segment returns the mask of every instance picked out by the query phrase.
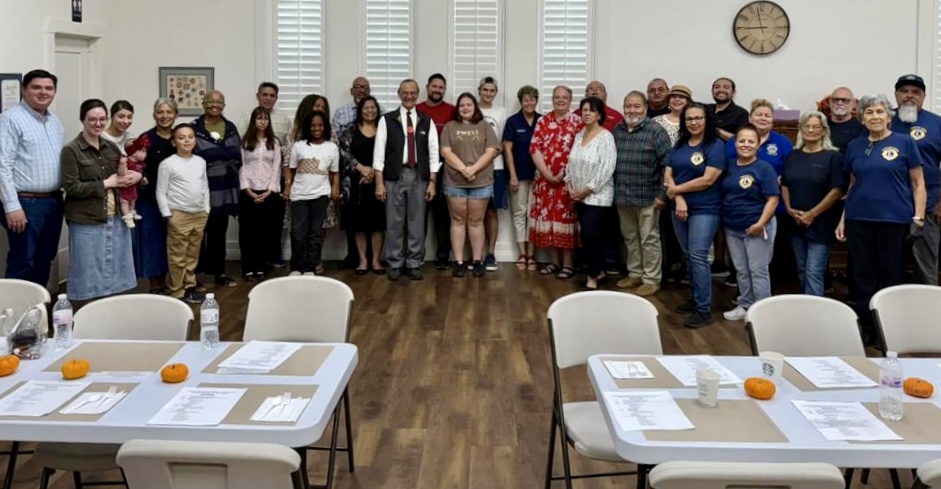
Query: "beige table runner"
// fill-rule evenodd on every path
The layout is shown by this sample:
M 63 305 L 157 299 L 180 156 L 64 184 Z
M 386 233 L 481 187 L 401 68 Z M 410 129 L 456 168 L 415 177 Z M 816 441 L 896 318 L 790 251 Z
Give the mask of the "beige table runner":
M 693 430 L 663 431 L 644 431 L 645 438 L 652 441 L 689 442 L 788 443 L 788 439 L 758 404 L 758 402 L 750 399 L 738 400 L 720 399 L 716 408 L 706 408 L 699 405 L 696 399 L 674 399 L 695 427 Z
M 319 345 L 305 345 L 299 349 L 274 370 L 260 375 L 307 376 L 314 376 L 333 350 L 335 346 Z M 211 364 L 204 369 L 202 373 L 218 373 L 220 363 L 224 361 L 234 354 L 242 347 L 245 343 L 235 343 L 229 345 Z
M 876 387 L 832 388 L 820 388 L 816 386 L 785 361 L 783 377 L 802 392 L 854 389 L 870 389 Z M 872 361 L 866 357 L 859 357 L 844 356 L 838 357 L 855 369 L 878 384 L 879 380 L 879 365 Z
M 606 367 L 603 366 L 604 361 L 635 361 L 642 362 L 654 376 L 653 378 L 643 379 L 613 379 L 618 388 L 623 389 L 671 389 L 696 388 L 693 386 L 685 386 L 674 376 L 654 357 L 603 357 L 601 359 L 604 370 L 610 375 Z M 722 384 L 719 389 L 732 388 L 738 387 L 734 384 Z
M 170 361 L 185 344 L 181 342 L 84 342 L 44 370 L 50 372 L 58 372 L 66 361 L 77 359 L 85 359 L 90 362 L 90 372 L 128 372 L 135 371 L 156 372 Z
M 317 390 L 318 385 L 268 385 L 246 384 L 200 383 L 198 387 L 209 388 L 245 388 L 246 391 L 222 422 L 222 424 L 281 426 L 294 426 L 297 422 L 270 422 L 252 421 L 251 417 L 268 397 L 275 397 L 287 392 L 291 393 L 292 398 L 299 397 L 311 399 Z
M 909 444 L 941 444 L 941 409 L 929 402 L 913 402 L 904 404 L 904 415 L 902 421 L 889 421 L 878 418 L 883 422 L 893 431 L 904 439 L 900 441 L 854 441 L 850 443 Z M 877 417 L 879 417 L 879 410 L 877 401 L 862 404 Z
M 0 416 L 0 420 L 11 421 L 56 421 L 79 422 L 96 422 L 111 410 L 98 414 L 62 414 L 57 411 L 69 405 L 75 399 L 85 393 L 107 393 L 112 386 L 116 387 L 117 392 L 125 391 L 129 394 L 139 385 L 136 383 L 126 383 L 94 382 L 78 393 L 51 413 L 44 416 L 35 417 L 31 416 Z M 13 392 L 24 384 L 26 381 L 21 381 L 5 391 L 0 395 L 0 399 Z M 112 410 L 125 400 L 123 398 L 117 405 L 111 408 Z

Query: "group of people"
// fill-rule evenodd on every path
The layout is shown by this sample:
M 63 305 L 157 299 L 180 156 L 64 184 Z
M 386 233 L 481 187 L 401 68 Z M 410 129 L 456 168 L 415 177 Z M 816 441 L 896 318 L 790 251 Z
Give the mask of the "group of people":
M 136 138 L 130 134 L 135 108 L 125 100 L 108 107 L 98 99 L 84 101 L 80 110 L 83 132 L 67 143 L 61 121 L 49 110 L 58 82 L 53 74 L 37 69 L 23 77 L 23 102 L 0 117 L 0 194 L 10 246 L 6 276 L 46 283 L 64 217 L 70 228 L 69 294 L 79 301 L 121 292 L 136 286 L 136 277 L 150 278 L 152 291 L 197 302 L 203 289 L 196 273 L 211 275 L 219 286 L 237 285 L 225 272 L 226 232 L 230 217 L 238 216 L 243 279 L 259 280 L 282 262 L 283 241 L 291 242 L 290 274 L 321 273 L 325 229 L 338 222 L 347 235 L 348 256 L 344 263 L 359 274 L 384 274 L 391 280 L 423 278 L 426 222 L 434 221 L 437 268 L 458 277 L 494 270 L 499 210 L 509 210 L 519 254 L 515 267 L 565 279 L 575 276 L 576 260 L 585 266 L 589 290 L 618 270 L 625 250 L 627 274 L 616 285 L 642 296 L 657 294 L 664 277 L 684 268 L 691 286 L 690 300 L 677 308 L 693 329 L 712 323 L 712 273 L 728 259 L 739 294 L 736 307 L 724 313 L 726 320 L 742 320 L 750 305 L 770 295 L 774 264 L 795 260 L 802 292 L 822 296 L 830 249 L 836 239 L 848 242 L 852 299 L 862 313 L 875 290 L 904 281 L 906 254 L 914 256 L 914 281 L 937 284 L 941 180 L 941 118 L 923 108 L 926 84 L 917 74 L 900 77 L 895 86 L 896 109 L 883 95 L 856 99 L 845 86 L 832 91 L 829 114 L 811 110 L 801 116 L 796 144 L 774 129 L 774 106 L 765 99 L 753 100 L 749 111 L 735 103 L 736 83 L 725 76 L 712 83 L 712 104 L 695 103 L 691 88 L 654 78 L 645 91 L 630 91 L 620 111 L 608 106 L 606 87 L 596 80 L 589 83 L 576 111 L 572 111 L 573 89 L 562 85 L 552 90 L 552 112 L 538 113 L 539 91 L 530 85 L 517 90 L 520 111 L 511 115 L 494 103 L 499 87 L 494 77 L 483 77 L 476 93 L 460 93 L 454 106 L 445 102 L 446 79 L 438 73 L 428 78 L 421 104 L 419 83 L 410 79 L 399 84 L 400 107 L 384 113 L 364 77 L 355 78 L 350 91 L 352 100 L 332 114 L 326 97 L 311 94 L 301 101 L 293 118 L 277 110 L 278 85 L 264 81 L 255 93 L 258 106 L 235 123 L 224 116 L 225 98 L 218 90 L 205 94 L 202 117 L 176 126 L 177 106 L 171 99 L 158 99 L 153 108 L 155 127 Z M 549 259 L 537 264 L 536 248 L 547 249 Z

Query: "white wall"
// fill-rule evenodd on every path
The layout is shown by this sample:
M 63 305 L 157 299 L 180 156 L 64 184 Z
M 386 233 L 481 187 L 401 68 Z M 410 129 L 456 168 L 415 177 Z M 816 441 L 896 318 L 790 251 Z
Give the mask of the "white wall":
M 613 107 L 631 89 L 644 89 L 648 80 L 656 76 L 691 86 L 697 100 L 710 101 L 710 81 L 719 76 L 733 77 L 739 86 L 738 101 L 743 104 L 755 97 L 778 98 L 794 108 L 806 110 L 837 85 L 848 85 L 858 94 L 890 91 L 898 74 L 919 71 L 931 85 L 935 11 L 933 0 L 777 0 L 790 16 L 792 32 L 784 48 L 768 57 L 756 57 L 736 47 L 730 24 L 744 0 L 711 0 L 703 3 L 686 0 L 595 0 L 592 13 L 592 77 L 606 82 Z M 226 115 L 234 119 L 255 105 L 253 95 L 258 81 L 273 78 L 272 0 L 120 0 L 85 1 L 86 23 L 106 25 L 104 94 L 107 101 L 125 97 L 139 107 L 134 132 L 150 127 L 149 107 L 158 94 L 158 66 L 214 66 L 216 87 L 227 95 Z M 335 108 L 349 100 L 350 81 L 365 70 L 362 59 L 364 0 L 325 0 L 325 92 Z M 42 64 L 49 40 L 40 31 L 50 16 L 68 21 L 69 3 L 59 0 L 0 0 L 3 13 L 0 25 L 0 71 L 23 71 Z M 537 84 L 540 0 L 505 0 L 504 75 L 501 97 L 515 111 L 515 89 L 523 84 Z M 414 72 L 421 85 L 432 72 L 449 72 L 449 0 L 414 0 Z M 516 259 L 508 225 L 503 222 L 498 250 L 502 259 Z M 325 256 L 335 258 L 344 246 L 333 235 Z M 235 251 L 235 229 L 230 229 L 231 249 Z M 584 88 L 573 87 L 579 96 Z

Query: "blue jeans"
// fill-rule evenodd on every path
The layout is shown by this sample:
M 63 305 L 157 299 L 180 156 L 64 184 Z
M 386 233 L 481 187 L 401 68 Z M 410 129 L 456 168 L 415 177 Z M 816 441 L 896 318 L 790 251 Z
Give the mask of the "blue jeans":
M 711 311 L 712 289 L 712 284 L 710 267 L 708 259 L 709 250 L 720 223 L 720 215 L 696 214 L 690 215 L 685 222 L 676 217 L 675 212 L 672 212 L 673 227 L 681 248 L 688 258 L 688 269 L 690 277 L 692 299 L 696 306 L 697 311 L 707 313 Z
M 827 270 L 830 248 L 828 244 L 819 243 L 808 239 L 803 233 L 796 233 L 791 236 L 791 240 L 795 255 L 798 271 L 798 275 L 802 293 L 817 296 L 824 296 L 825 292 L 824 278 Z
M 18 198 L 23 210 L 26 215 L 27 223 L 25 230 L 19 233 L 11 232 L 7 227 L 6 212 L 0 203 L 0 224 L 6 231 L 9 244 L 7 259 L 6 278 L 27 280 L 46 287 L 50 276 L 51 264 L 57 255 L 63 221 L 63 200 L 60 196 L 45 198 Z
M 743 231 L 736 231 L 726 228 L 727 245 L 736 271 L 740 293 L 739 304 L 742 308 L 747 309 L 758 301 L 771 296 L 771 288 L 769 266 L 773 255 L 775 238 L 777 225 L 776 218 L 772 218 L 765 227 L 767 236 L 749 236 Z

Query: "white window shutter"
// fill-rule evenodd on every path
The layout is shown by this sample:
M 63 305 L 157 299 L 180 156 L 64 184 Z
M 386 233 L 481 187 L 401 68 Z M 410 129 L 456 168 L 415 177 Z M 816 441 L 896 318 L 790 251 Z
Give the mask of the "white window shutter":
M 503 0 L 453 0 L 452 70 L 450 84 L 454 88 L 449 90 L 455 97 L 462 92 L 470 92 L 476 96 L 480 78 L 487 76 L 495 77 L 502 94 L 505 88 L 503 84 Z
M 300 101 L 309 94 L 323 94 L 323 24 L 321 0 L 277 0 L 276 24 L 277 34 L 276 73 L 280 91 L 278 104 L 282 109 L 293 113 Z
M 551 98 L 552 90 L 557 85 L 566 85 L 576 94 L 581 93 L 589 81 L 589 4 L 589 0 L 542 0 L 542 6 L 541 81 L 540 90 L 543 110 L 552 110 Z M 573 104 L 577 103 L 578 97 L 573 97 Z
M 366 0 L 366 76 L 370 82 L 371 94 L 376 97 L 385 112 L 399 105 L 397 91 L 401 81 L 412 77 L 411 42 L 411 0 Z

